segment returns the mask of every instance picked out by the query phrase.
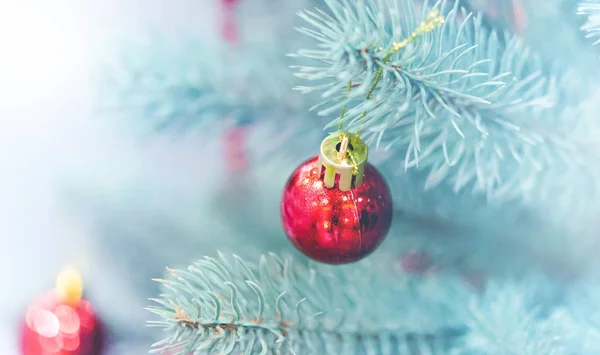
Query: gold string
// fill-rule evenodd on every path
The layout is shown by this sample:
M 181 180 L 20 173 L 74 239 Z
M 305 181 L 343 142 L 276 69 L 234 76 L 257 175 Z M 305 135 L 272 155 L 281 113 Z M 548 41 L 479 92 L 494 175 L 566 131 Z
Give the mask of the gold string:
M 345 115 L 347 107 L 345 102 L 341 110 L 340 117 L 339 131 L 342 131 L 343 127 L 343 122 L 342 120 Z M 349 96 L 352 86 L 352 81 L 349 81 L 347 85 L 346 94 L 345 92 L 344 99 L 345 101 L 348 100 Z
M 344 160 L 348 152 L 349 138 L 346 133 L 341 132 L 343 128 L 343 122 L 342 120 L 345 115 L 347 107 L 345 102 L 344 104 L 341 109 L 340 118 L 340 123 L 338 128 L 340 132 L 340 138 L 341 142 L 340 149 L 338 153 L 338 159 Z M 344 98 L 345 101 L 348 99 L 352 86 L 352 81 L 348 81 L 346 92 Z
M 383 58 L 382 63 L 387 64 L 393 56 L 400 50 L 416 40 L 420 36 L 434 30 L 439 25 L 444 23 L 444 17 L 439 15 L 439 9 L 433 9 L 412 33 L 409 37 L 399 42 L 394 42 L 392 46 L 392 50 Z M 376 73 L 372 83 L 366 95 L 366 100 L 370 100 L 373 93 L 380 81 L 383 75 L 384 67 L 380 66 Z M 366 111 L 362 113 L 361 119 L 366 116 Z M 361 132 L 356 132 L 358 136 Z

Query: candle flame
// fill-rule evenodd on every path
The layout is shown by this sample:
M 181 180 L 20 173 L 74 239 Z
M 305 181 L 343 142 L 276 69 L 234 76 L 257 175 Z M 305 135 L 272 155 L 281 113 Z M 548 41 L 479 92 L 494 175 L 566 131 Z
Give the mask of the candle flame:
M 59 274 L 56 281 L 55 291 L 60 300 L 67 305 L 76 306 L 79 304 L 82 298 L 83 288 L 83 282 L 80 274 L 74 267 L 66 266 Z

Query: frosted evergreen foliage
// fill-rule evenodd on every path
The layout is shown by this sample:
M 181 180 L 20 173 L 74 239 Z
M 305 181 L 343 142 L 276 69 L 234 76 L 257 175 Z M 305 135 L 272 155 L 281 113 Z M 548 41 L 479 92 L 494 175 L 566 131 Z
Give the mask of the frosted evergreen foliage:
M 274 255 L 263 256 L 257 264 L 246 262 L 237 257 L 227 258 L 221 255 L 216 259 L 206 257 L 184 270 L 170 270 L 171 276 L 163 282 L 167 290 L 150 310 L 165 318 L 151 324 L 165 328 L 172 336 L 154 345 L 156 351 L 184 346 L 183 355 L 193 350 L 203 354 L 214 353 L 230 354 L 244 352 L 250 354 L 280 353 L 285 354 L 373 354 L 442 353 L 448 349 L 463 327 L 458 322 L 461 308 L 455 309 L 451 302 L 471 293 L 466 287 L 438 279 L 423 282 L 365 262 L 345 267 L 330 267 L 280 258 Z
M 142 45 L 128 56 L 121 59 L 117 65 L 110 67 L 106 92 L 109 105 L 131 115 L 140 117 L 155 130 L 172 130 L 184 132 L 199 126 L 206 130 L 218 122 L 245 123 L 255 120 L 255 115 L 259 112 L 263 117 L 275 110 L 281 115 L 299 112 L 303 106 L 300 95 L 290 95 L 295 84 L 294 78 L 284 60 L 284 49 L 262 42 L 240 47 L 221 44 L 216 48 L 209 46 L 198 37 L 181 43 L 173 43 L 156 39 Z M 244 57 L 244 64 L 239 66 L 238 59 Z
M 579 14 L 588 16 L 588 20 L 582 28 L 583 31 L 587 32 L 587 38 L 595 39 L 594 45 L 600 43 L 600 39 L 596 39 L 600 36 L 600 3 L 596 2 L 584 2 L 579 5 L 578 11 Z
M 556 304 L 561 289 L 542 275 L 533 275 L 506 282 L 490 282 L 480 291 L 455 278 L 442 275 L 425 278 L 410 276 L 393 267 L 384 269 L 382 265 L 390 265 L 388 258 L 379 263 L 362 262 L 354 265 L 333 267 L 280 258 L 275 255 L 264 256 L 255 264 L 235 256 L 227 258 L 220 254 L 217 258 L 205 257 L 184 270 L 169 270 L 169 278 L 159 280 L 165 287 L 165 293 L 149 309 L 163 318 L 149 324 L 165 329 L 171 336 L 153 345 L 153 353 L 176 348 L 179 354 L 239 354 L 470 354 L 593 354 L 598 348 L 598 327 L 588 325 L 589 315 L 578 319 L 578 307 L 566 302 Z M 585 295 L 595 297 L 600 295 L 597 288 Z
M 500 40 L 498 34 L 481 26 L 482 17 L 468 13 L 456 3 L 438 3 L 441 13 L 447 13 L 444 23 L 433 31 L 419 36 L 415 41 L 390 56 L 393 45 L 407 38 L 426 17 L 431 9 L 426 3 L 422 10 L 416 10 L 412 1 L 326 1 L 334 16 L 330 16 L 318 10 L 306 11 L 300 15 L 315 29 L 303 28 L 299 30 L 319 41 L 319 49 L 299 51 L 299 56 L 313 59 L 319 66 L 298 68 L 298 77 L 315 82 L 312 86 L 298 88 L 303 92 L 322 91 L 323 102 L 315 107 L 321 116 L 338 116 L 329 126 L 334 127 L 341 123 L 350 131 L 361 131 L 370 140 L 404 153 L 404 168 L 417 166 L 431 170 L 426 186 L 433 187 L 448 178 L 458 191 L 474 180 L 479 189 L 498 193 L 515 178 L 506 172 L 515 168 L 511 161 L 521 163 L 536 159 L 532 152 L 533 146 L 545 139 L 529 125 L 524 127 L 523 121 L 539 118 L 554 101 L 554 79 L 543 76 L 540 61 L 518 39 L 507 34 Z M 377 88 L 372 87 L 379 68 L 384 68 Z M 350 81 L 354 86 L 345 100 L 345 89 Z M 344 104 L 348 106 L 344 116 L 339 115 Z M 372 99 L 364 100 L 370 90 Z M 523 164 L 525 171 L 530 164 Z
M 468 305 L 470 315 L 465 321 L 470 330 L 465 337 L 465 348 L 469 350 L 465 353 L 497 354 L 521 354 L 525 355 L 544 354 L 567 354 L 561 342 L 561 334 L 549 324 L 543 308 L 536 298 L 535 291 L 540 292 L 537 286 L 545 280 L 541 277 L 527 279 L 528 282 L 509 282 L 503 283 L 493 282 L 488 284 L 484 293 L 469 300 Z M 460 351 L 456 353 L 464 353 Z

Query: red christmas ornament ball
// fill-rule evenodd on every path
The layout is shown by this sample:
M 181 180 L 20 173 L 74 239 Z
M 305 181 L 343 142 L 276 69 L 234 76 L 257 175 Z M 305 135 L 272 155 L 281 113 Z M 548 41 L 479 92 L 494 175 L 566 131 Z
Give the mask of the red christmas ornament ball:
M 342 264 L 358 261 L 373 252 L 381 243 L 390 229 L 393 211 L 391 194 L 383 177 L 370 163 L 364 165 L 364 179 L 360 185 L 347 191 L 342 191 L 336 187 L 328 188 L 324 184 L 322 167 L 317 156 L 301 164 L 293 173 L 285 186 L 281 206 L 281 215 L 284 231 L 297 249 L 312 259 L 329 264 Z

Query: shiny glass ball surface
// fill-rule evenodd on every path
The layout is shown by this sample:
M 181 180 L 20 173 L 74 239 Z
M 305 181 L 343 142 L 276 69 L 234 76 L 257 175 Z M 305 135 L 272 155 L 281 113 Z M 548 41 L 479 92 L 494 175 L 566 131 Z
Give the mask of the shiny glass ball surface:
M 281 217 L 284 231 L 295 247 L 308 257 L 327 264 L 342 264 L 358 261 L 373 252 L 382 242 L 390 229 L 393 211 L 392 198 L 387 184 L 381 174 L 368 162 L 365 168 L 364 180 L 361 185 L 343 193 L 337 187 L 327 188 L 323 184 L 320 165 L 316 156 L 301 164 L 292 174 L 285 185 L 281 203 Z

